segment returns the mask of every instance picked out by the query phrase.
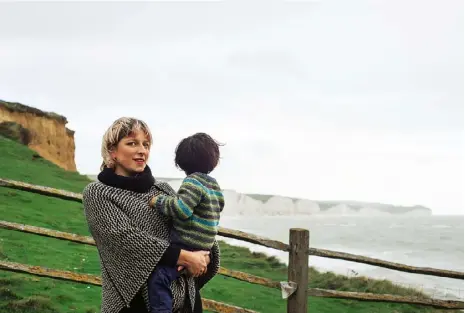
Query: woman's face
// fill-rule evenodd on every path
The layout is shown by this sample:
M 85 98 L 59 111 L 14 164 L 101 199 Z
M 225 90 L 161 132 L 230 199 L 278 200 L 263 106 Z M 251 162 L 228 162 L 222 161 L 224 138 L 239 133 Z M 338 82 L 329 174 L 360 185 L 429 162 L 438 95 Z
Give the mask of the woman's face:
M 115 149 L 110 153 L 115 163 L 115 173 L 122 176 L 132 176 L 144 171 L 150 154 L 150 141 L 146 134 L 142 130 L 137 130 L 120 140 Z

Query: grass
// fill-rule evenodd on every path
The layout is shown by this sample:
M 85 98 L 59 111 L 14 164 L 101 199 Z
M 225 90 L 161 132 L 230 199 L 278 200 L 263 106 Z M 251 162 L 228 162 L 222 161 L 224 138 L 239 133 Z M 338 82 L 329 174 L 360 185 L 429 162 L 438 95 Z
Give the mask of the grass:
M 23 274 L 0 271 L 0 312 L 19 313 L 47 313 L 68 312 L 91 313 L 99 312 L 101 287 L 63 281 Z M 94 247 L 8 230 L 0 229 L 0 259 L 28 264 L 97 275 L 100 274 L 97 251 Z M 81 204 L 0 187 L 0 212 L 3 220 L 38 226 L 89 236 Z M 79 193 L 89 181 L 85 176 L 63 170 L 43 159 L 36 157 L 34 152 L 26 147 L 0 136 L 0 177 L 68 190 Z M 202 289 L 202 296 L 208 298 L 266 313 L 281 313 L 286 311 L 286 301 L 281 299 L 280 291 L 239 281 L 218 275 Z M 222 266 L 275 280 L 284 280 L 287 275 L 287 268 L 275 258 L 261 253 L 253 253 L 245 248 L 232 246 L 220 241 L 222 256 Z M 321 273 L 310 267 L 310 287 L 339 290 L 424 296 L 418 291 L 397 286 L 387 281 L 373 280 L 362 277 L 350 278 L 332 273 Z M 319 298 L 310 297 L 309 302 L 309 312 L 358 312 L 362 313 L 407 312 L 441 312 L 420 306 Z

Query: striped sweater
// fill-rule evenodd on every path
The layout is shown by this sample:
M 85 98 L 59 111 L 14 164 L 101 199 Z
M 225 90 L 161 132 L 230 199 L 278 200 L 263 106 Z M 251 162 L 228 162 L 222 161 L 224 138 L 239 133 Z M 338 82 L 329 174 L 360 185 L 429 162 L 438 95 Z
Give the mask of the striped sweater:
M 171 234 L 171 242 L 175 244 L 178 243 L 192 248 L 196 250 L 210 250 L 214 242 L 217 233 L 220 215 L 224 207 L 224 198 L 219 185 L 214 178 L 206 174 L 197 172 L 189 175 L 184 179 L 178 191 L 176 196 L 161 195 L 152 199 L 152 206 L 161 211 L 165 215 L 173 218 L 173 228 Z

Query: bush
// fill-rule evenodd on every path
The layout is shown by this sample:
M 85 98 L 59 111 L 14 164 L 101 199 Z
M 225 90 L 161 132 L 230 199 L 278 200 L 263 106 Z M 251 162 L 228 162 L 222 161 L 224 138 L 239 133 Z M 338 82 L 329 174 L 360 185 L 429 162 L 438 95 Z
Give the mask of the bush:
M 31 132 L 27 129 L 23 127 L 19 124 L 15 122 L 7 121 L 8 122 L 4 122 L 0 123 L 0 135 L 15 141 L 24 145 L 28 145 L 30 142 L 32 138 Z

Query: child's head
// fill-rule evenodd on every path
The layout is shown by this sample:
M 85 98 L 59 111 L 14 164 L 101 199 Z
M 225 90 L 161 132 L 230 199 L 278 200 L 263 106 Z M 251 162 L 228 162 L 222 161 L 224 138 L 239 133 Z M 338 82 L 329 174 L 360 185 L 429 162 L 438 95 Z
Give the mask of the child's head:
M 207 174 L 213 171 L 219 161 L 220 155 L 219 148 L 220 144 L 207 134 L 203 133 L 198 133 L 183 139 L 176 148 L 175 155 L 175 165 L 182 170 L 188 175 L 189 175 L 195 172 L 199 172 Z

